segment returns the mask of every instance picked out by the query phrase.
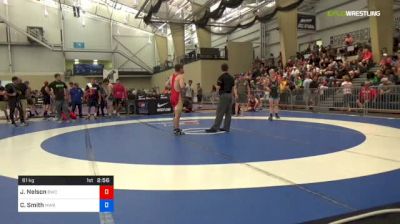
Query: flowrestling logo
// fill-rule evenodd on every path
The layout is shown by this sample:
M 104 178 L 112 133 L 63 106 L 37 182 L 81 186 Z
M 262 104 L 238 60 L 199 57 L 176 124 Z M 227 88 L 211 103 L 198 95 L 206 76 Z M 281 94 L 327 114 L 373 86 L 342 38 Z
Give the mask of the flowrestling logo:
M 346 10 L 329 10 L 331 11 L 327 11 L 327 16 L 345 17 L 349 16 L 354 17 L 373 17 L 380 16 L 381 12 L 379 11 L 364 11 Z

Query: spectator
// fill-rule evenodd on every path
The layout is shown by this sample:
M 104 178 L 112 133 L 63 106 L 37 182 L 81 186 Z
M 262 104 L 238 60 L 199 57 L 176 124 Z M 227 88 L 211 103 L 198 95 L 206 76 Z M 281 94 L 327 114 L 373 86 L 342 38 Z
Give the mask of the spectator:
M 392 58 L 388 56 L 388 54 L 387 53 L 383 53 L 382 58 L 379 63 L 379 67 L 380 65 L 381 69 L 385 70 L 386 69 L 391 69 L 392 62 Z
M 163 95 L 170 95 L 171 94 L 171 90 L 169 86 L 165 86 L 163 91 L 162 92 Z
M 392 83 L 396 85 L 400 85 L 400 66 L 396 66 L 398 67 L 395 67 L 394 71 L 394 75 L 391 81 L 392 81 Z
M 319 83 L 319 88 L 318 86 L 319 92 L 319 97 L 318 95 L 317 99 L 319 103 L 320 98 L 325 95 L 327 95 L 326 89 L 327 90 L 329 89 L 327 80 L 323 80 L 325 81 Z
M 392 60 L 392 64 L 395 68 L 396 67 L 400 65 L 399 61 L 400 63 L 400 50 L 399 50 L 396 52 L 397 53 L 393 55 Z
M 362 57 L 360 63 L 359 62 L 360 67 L 364 69 L 365 71 L 368 67 L 368 66 L 372 64 L 373 62 L 373 56 L 371 51 L 366 47 L 365 46 L 362 53 Z
M 3 112 L 8 123 L 10 121 L 7 111 L 7 95 L 5 87 L 0 84 L 0 111 L 4 111 Z
M 108 116 L 112 116 L 113 110 L 113 84 L 110 83 L 109 79 L 104 79 L 103 82 L 103 88 L 105 92 L 105 99 L 107 110 Z M 137 95 L 136 91 L 135 91 L 131 93 L 134 95 Z
M 379 89 L 380 95 L 387 95 L 392 92 L 392 88 L 391 90 L 390 85 L 392 84 L 387 77 L 385 77 L 381 79 L 381 84 L 379 85 Z
M 25 81 L 24 83 L 27 89 L 26 95 L 27 101 L 27 106 L 29 106 L 29 110 L 26 111 L 29 113 L 29 116 L 27 117 L 26 118 L 27 121 L 28 117 L 32 117 L 36 115 L 36 116 L 39 115 L 39 114 L 36 108 L 36 98 L 37 100 L 36 92 L 31 89 L 29 81 Z
M 336 58 L 337 54 L 337 50 L 336 49 L 331 47 L 331 45 L 328 45 L 327 51 L 329 59 L 330 58 Z
M 375 86 L 376 85 L 380 82 L 377 80 L 377 77 L 375 73 L 370 71 L 370 72 L 367 73 L 367 81 L 369 81 L 371 85 Z
M 318 105 L 321 95 L 335 93 L 327 90 L 329 88 L 342 86 L 342 82 L 346 85 L 353 79 L 358 78 L 362 72 L 366 72 L 368 68 L 372 63 L 372 54 L 368 46 L 355 49 L 360 50 L 360 56 L 358 60 L 346 61 L 341 58 L 336 57 L 338 49 L 328 46 L 327 47 L 321 46 L 321 50 L 309 47 L 306 52 L 298 52 L 297 59 L 293 58 L 289 60 L 285 66 L 278 69 L 278 74 L 276 78 L 279 83 L 280 96 L 283 104 L 289 104 L 288 99 L 285 95 L 285 92 L 292 97 L 288 98 L 293 102 L 304 100 L 307 109 L 310 105 L 314 107 Z M 263 92 L 263 88 L 259 88 L 259 83 L 266 83 L 270 84 L 270 77 L 267 77 L 266 71 L 270 69 L 263 66 L 263 64 L 269 66 L 268 60 L 255 60 L 251 69 L 247 74 L 252 81 L 249 81 L 250 91 L 255 93 L 254 96 L 261 103 L 262 97 L 270 94 L 267 90 Z M 375 74 L 371 73 L 367 75 L 368 80 L 374 81 L 378 85 L 382 77 L 388 77 L 393 84 L 399 81 L 400 73 L 396 68 L 398 64 L 398 59 L 392 59 L 387 56 L 391 62 L 386 68 L 383 68 Z M 350 107 L 349 104 L 353 97 L 351 94 L 343 99 L 345 105 L 349 111 Z M 351 35 L 347 35 L 345 40 L 349 47 L 354 44 Z M 300 94 L 302 87 L 304 90 L 304 95 Z M 349 81 L 343 81 L 345 75 Z M 305 53 L 311 54 L 305 58 Z M 260 74 L 256 73 L 259 69 Z
M 308 74 L 306 77 L 306 78 L 303 83 L 304 92 L 304 96 L 303 96 L 306 106 L 307 111 L 309 108 L 311 92 L 310 85 L 313 80 L 312 80 L 310 75 Z
M 14 115 L 15 113 L 15 109 L 17 109 L 20 115 L 19 118 L 20 118 L 21 126 L 26 126 L 24 115 L 20 99 L 21 92 L 18 90 L 17 86 L 19 83 L 19 78 L 15 76 L 13 77 L 12 78 L 12 83 L 6 84 L 5 88 L 7 95 L 8 102 L 8 106 L 10 110 L 10 116 L 11 124 L 17 127 L 18 125 L 16 124 Z
M 269 57 L 267 65 L 271 67 L 275 66 L 275 58 L 272 52 Z
M 354 78 L 358 78 L 360 75 L 360 71 L 358 67 L 358 65 L 356 61 L 351 61 L 347 68 L 348 73 L 349 72 L 352 79 Z
M 254 94 L 250 94 L 250 96 L 248 100 L 247 109 L 247 110 L 252 112 L 256 112 L 258 107 L 259 101 L 255 96 Z
M 117 79 L 115 84 L 113 86 L 113 90 L 114 108 L 114 113 L 118 114 L 116 115 L 120 117 L 120 113 L 122 106 L 124 100 L 127 99 L 127 94 L 126 89 L 119 79 Z
M 202 107 L 203 91 L 201 86 L 200 83 L 197 83 L 197 102 L 199 106 L 200 110 Z
M 241 74 L 235 81 L 234 91 L 235 101 L 235 116 L 240 116 L 239 111 L 241 107 L 244 108 L 248 101 L 248 97 L 250 94 L 250 88 L 248 80 L 245 78 L 243 74 Z
M 351 111 L 351 107 L 350 103 L 352 98 L 352 84 L 350 80 L 349 76 L 345 75 L 347 76 L 344 76 L 344 82 L 342 82 L 341 86 L 343 89 L 343 102 L 345 107 L 347 107 L 347 110 L 350 111 Z
M 16 86 L 18 92 L 19 92 L 18 96 L 21 104 L 23 114 L 19 114 L 19 116 L 24 116 L 24 119 L 26 122 L 27 118 L 27 112 L 28 102 L 28 98 L 30 98 L 30 90 L 26 84 L 26 83 L 23 82 L 21 78 L 20 80 L 19 78 L 18 83 Z
M 312 106 L 311 109 L 314 110 L 319 104 L 319 87 L 318 76 L 316 75 L 314 75 L 312 79 L 312 80 L 309 85 L 310 93 L 310 97 L 311 97 L 310 101 Z
M 252 75 L 251 79 L 254 80 L 261 75 L 261 72 L 257 64 L 253 64 Z
M 212 85 L 211 96 L 211 103 L 214 104 L 215 104 L 215 103 L 218 99 L 219 98 L 218 95 L 217 89 L 216 85 Z
M 87 119 L 89 120 L 92 116 L 91 109 L 94 108 L 94 113 L 93 115 L 94 119 L 97 119 L 98 111 L 99 110 L 100 98 L 99 86 L 95 80 L 91 80 L 93 81 L 87 85 L 85 91 L 85 97 L 87 104 L 88 108 L 88 112 Z
M 280 93 L 281 103 L 285 105 L 285 107 L 289 104 L 288 99 L 289 99 L 290 91 L 289 86 L 289 82 L 287 76 L 283 76 L 283 78 L 280 82 L 279 85 L 279 89 Z
M 353 45 L 353 38 L 351 34 L 349 33 L 345 35 L 347 36 L 345 37 L 344 42 L 346 46 L 350 46 Z
M 295 83 L 294 81 L 295 87 L 295 89 L 298 90 L 302 88 L 303 86 L 303 81 L 300 75 L 297 75 L 295 78 Z
M 399 50 L 400 42 L 400 28 L 396 28 L 394 32 L 393 43 L 393 50 L 395 51 Z
M 265 90 L 264 83 L 264 78 L 262 77 L 258 77 L 255 84 L 256 86 L 255 91 L 254 89 L 254 94 L 258 102 L 256 110 L 262 111 L 262 104 L 264 97 Z
M 313 50 L 312 48 L 313 52 L 319 52 L 319 48 L 320 46 L 315 43 L 313 45 Z
M 107 105 L 106 100 L 106 91 L 104 87 L 103 83 L 99 83 L 98 85 L 99 97 L 99 108 L 97 112 L 97 116 L 99 116 L 101 112 L 101 116 L 103 117 L 105 116 L 104 109 L 105 109 Z
M 192 112 L 193 108 L 193 101 L 194 91 L 192 87 L 193 80 L 189 80 L 187 86 L 186 84 L 185 94 L 185 98 L 184 103 L 185 111 L 188 112 Z
M 391 86 L 392 84 L 387 77 L 385 77 L 381 79 L 381 84 L 378 86 L 380 98 L 379 101 L 385 105 L 385 104 L 390 103 L 393 90 Z
M 368 81 L 366 81 L 360 91 L 358 98 L 356 102 L 359 108 L 361 108 L 368 107 L 369 103 L 374 101 L 377 95 L 377 93 L 376 89 L 372 88 L 371 87 L 371 83 Z
M 82 89 L 80 88 L 78 83 L 74 83 L 72 87 L 69 92 L 70 94 L 71 106 L 71 110 L 74 114 L 76 110 L 77 107 L 78 109 L 79 117 L 81 118 L 83 117 L 82 110 L 82 102 L 84 95 L 84 93 Z
M 49 113 L 51 113 L 51 99 L 50 95 L 46 89 L 48 89 L 48 85 L 49 85 L 48 81 L 45 81 L 43 86 L 42 87 L 40 91 L 43 99 L 43 116 L 46 120 L 49 116 Z
M 74 87 L 74 83 L 73 82 L 69 82 L 68 85 L 68 89 L 72 89 Z

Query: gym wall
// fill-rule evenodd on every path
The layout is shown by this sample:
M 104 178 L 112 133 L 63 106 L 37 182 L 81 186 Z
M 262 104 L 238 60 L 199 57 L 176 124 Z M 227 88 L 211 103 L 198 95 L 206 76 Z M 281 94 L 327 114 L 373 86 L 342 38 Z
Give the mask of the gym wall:
M 221 73 L 220 66 L 224 63 L 228 62 L 224 60 L 201 60 L 185 65 L 184 66 L 185 76 L 184 74 L 185 82 L 192 79 L 194 90 L 198 82 L 202 86 L 204 94 L 207 94 L 211 92 L 212 85 L 216 84 L 217 79 Z M 153 75 L 151 79 L 151 86 L 157 87 L 161 90 L 163 90 L 165 86 L 165 83 L 168 79 L 173 73 L 175 69 L 169 69 L 169 70 Z
M 74 17 L 71 8 L 63 6 L 63 10 L 64 22 L 63 20 L 65 38 L 64 43 L 65 49 L 73 49 L 74 42 L 84 42 L 86 50 L 91 50 L 98 51 L 115 49 L 134 54 L 143 61 L 150 67 L 153 67 L 158 59 L 157 51 L 152 33 L 133 28 L 131 26 L 138 26 L 140 21 L 133 17 L 125 18 L 125 16 L 117 11 L 113 12 L 113 19 L 117 19 L 121 21 L 128 19 L 127 23 L 129 26 L 117 23 L 111 24 L 109 19 L 95 17 L 89 13 L 81 14 L 80 18 Z M 65 61 L 77 59 L 84 60 L 94 60 L 92 59 L 112 61 L 115 68 L 127 70 L 140 68 L 139 66 L 116 54 L 89 52 L 91 53 L 65 52 L 54 52 L 44 47 L 36 45 L 32 45 L 28 42 L 27 37 L 11 28 L 11 62 L 12 74 L 10 71 L 9 54 L 6 33 L 6 25 L 0 22 L 0 79 L 4 79 L 13 75 L 22 76 L 23 79 L 30 80 L 36 89 L 36 82 L 41 84 L 43 80 L 53 80 L 54 73 L 62 73 L 66 70 Z M 12 0 L 6 5 L 0 3 L 0 16 L 6 16 L 6 6 L 8 9 L 8 19 L 20 29 L 26 31 L 27 26 L 34 26 L 43 27 L 44 31 L 44 36 L 48 43 L 52 45 L 61 45 L 61 31 L 60 13 L 57 5 L 51 5 L 52 1 L 48 1 L 50 5 L 47 6 L 48 16 L 44 15 L 45 6 L 39 3 L 35 0 Z M 134 81 L 136 78 L 127 78 L 129 85 L 133 87 L 140 83 L 145 84 L 144 88 L 148 87 L 150 82 L 148 77 L 147 84 L 143 79 Z M 109 17 L 111 12 L 104 7 L 98 7 L 97 12 L 105 17 Z M 74 77 L 74 79 L 85 80 L 88 78 L 82 77 Z M 29 9 L 28 13 L 20 8 Z M 85 26 L 82 25 L 82 20 L 85 20 Z M 117 42 L 114 38 L 116 38 L 122 45 Z

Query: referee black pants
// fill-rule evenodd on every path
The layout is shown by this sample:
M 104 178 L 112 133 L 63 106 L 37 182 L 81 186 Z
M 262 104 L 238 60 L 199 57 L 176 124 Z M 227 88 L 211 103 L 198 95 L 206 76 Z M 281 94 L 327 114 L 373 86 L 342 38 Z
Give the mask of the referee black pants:
M 225 115 L 225 117 L 223 129 L 224 129 L 228 131 L 230 130 L 231 119 L 232 115 L 232 94 L 230 93 L 224 93 L 220 95 L 220 98 L 219 103 L 217 107 L 216 116 L 214 124 L 211 129 L 218 130 L 219 130 L 223 119 Z

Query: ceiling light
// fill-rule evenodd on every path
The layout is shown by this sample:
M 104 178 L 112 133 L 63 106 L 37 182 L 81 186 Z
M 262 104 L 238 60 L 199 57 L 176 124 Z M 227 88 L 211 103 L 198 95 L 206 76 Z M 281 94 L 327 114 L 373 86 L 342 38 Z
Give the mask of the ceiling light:
M 166 23 L 162 24 L 162 25 L 158 27 L 159 30 L 163 28 L 167 23 Z
M 47 6 L 46 5 L 44 11 L 44 15 L 46 18 L 49 14 L 47 8 Z
M 86 25 L 84 17 L 82 17 L 82 19 L 81 23 L 84 28 Z
M 210 7 L 210 11 L 213 11 L 218 8 L 219 4 L 220 6 L 221 1 L 219 1 L 217 2 Z
M 265 6 L 268 8 L 273 7 L 275 5 L 275 1 L 273 1 L 269 3 Z
M 81 0 L 81 9 L 82 7 L 83 11 L 87 11 L 90 7 L 91 6 L 91 2 L 88 0 Z
M 125 18 L 125 23 L 128 23 L 129 21 L 129 13 L 128 13 Z

